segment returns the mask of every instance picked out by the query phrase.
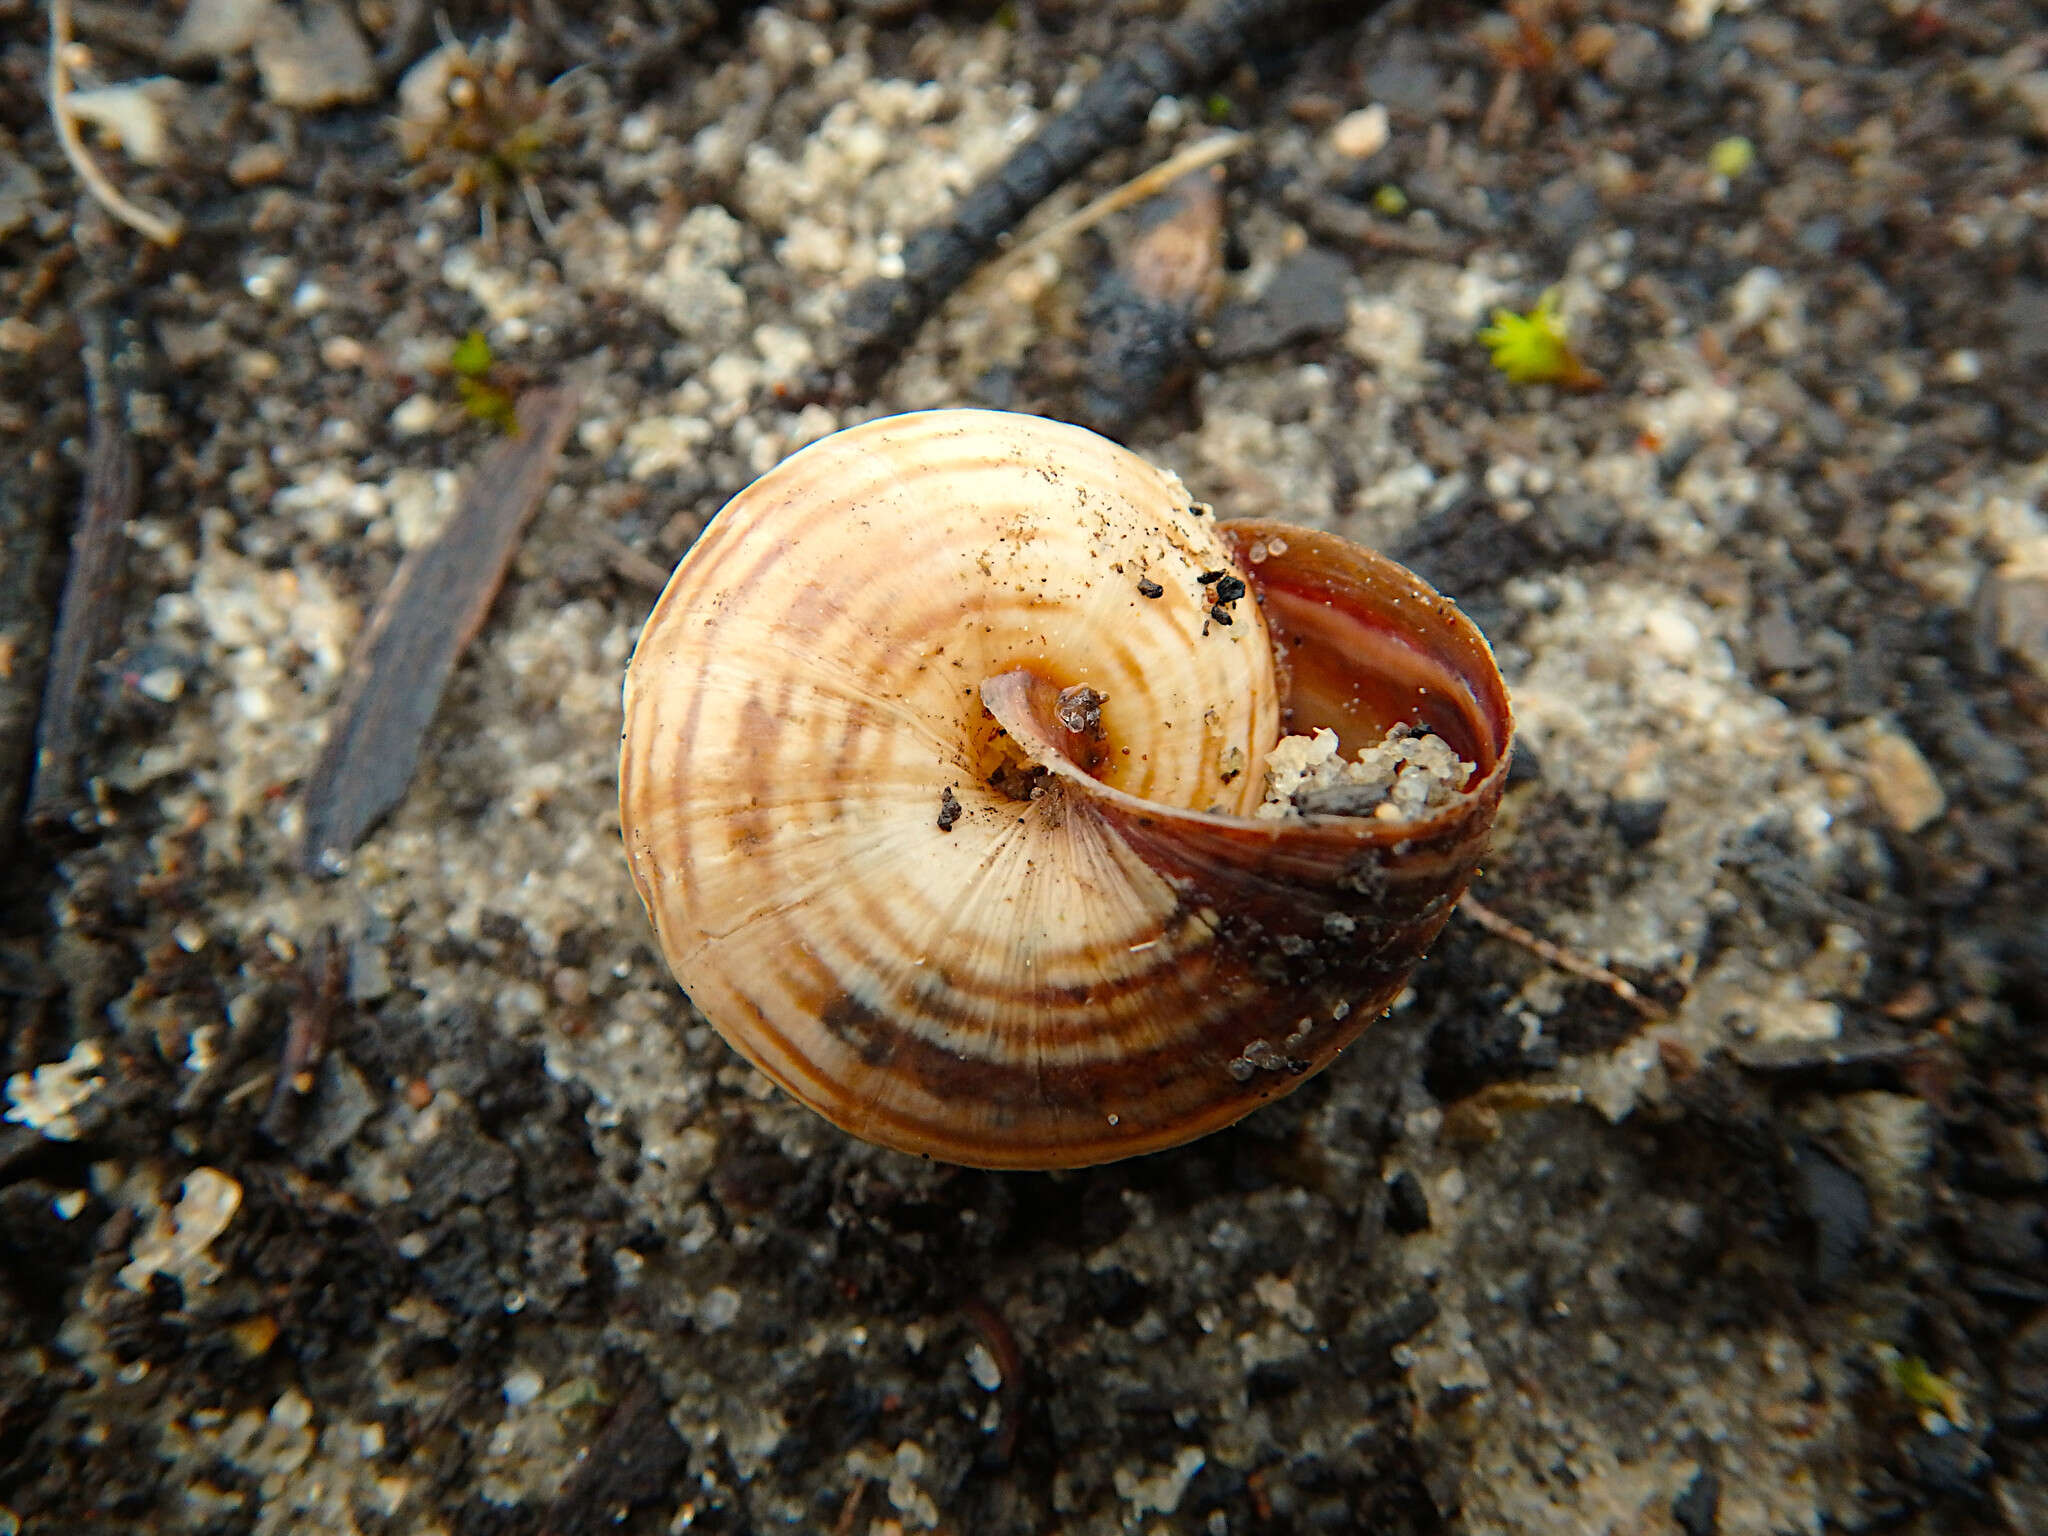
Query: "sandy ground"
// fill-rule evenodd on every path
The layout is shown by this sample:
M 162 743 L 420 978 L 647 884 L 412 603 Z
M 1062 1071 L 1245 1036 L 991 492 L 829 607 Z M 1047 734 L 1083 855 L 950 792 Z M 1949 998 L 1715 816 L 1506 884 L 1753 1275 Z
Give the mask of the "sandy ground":
M 54 842 L 13 838 L 0 899 L 7 1119 L 0 1131 L 0 1532 L 1717 1532 L 2048 1531 L 2048 1050 L 2048 400 L 2048 21 L 2019 3 L 1575 4 L 1310 13 L 1054 197 L 1033 230 L 1224 125 L 1250 136 L 1227 170 L 1221 305 L 1187 378 L 1129 406 L 1118 433 L 1223 512 L 1331 527 L 1402 557 L 1462 602 L 1497 646 L 1526 748 L 1479 891 L 1498 911 L 1631 977 L 1665 1005 L 1659 1023 L 1458 920 L 1389 1018 L 1292 1099 L 1182 1151 L 1071 1175 L 990 1175 L 930 1165 L 848 1141 L 742 1066 L 668 982 L 624 871 L 614 797 L 619 678 L 654 585 L 726 497 L 798 445 L 875 414 L 954 403 L 1090 415 L 1088 296 L 1134 230 L 1117 223 L 981 281 L 869 392 L 830 375 L 845 300 L 1169 6 L 833 4 L 617 7 L 561 36 L 481 4 L 448 8 L 467 67 L 393 4 L 216 7 L 249 27 L 197 42 L 151 10 L 82 13 L 78 88 L 165 81 L 94 102 L 93 151 L 124 188 L 186 223 L 175 250 L 154 249 L 82 198 L 48 127 L 40 8 L 0 0 L 0 719 L 17 793 L 85 454 L 78 309 L 113 318 L 143 485 L 126 538 L 118 649 L 92 685 L 91 813 Z M 299 871 L 300 800 L 355 635 L 404 552 L 432 538 L 496 432 L 449 366 L 470 330 L 489 341 L 493 387 L 570 383 L 583 402 L 560 472 L 438 714 L 410 794 L 334 879 Z M 1498 306 L 1526 313 L 1550 287 L 1596 389 L 1510 383 L 1474 337 Z M 290 1026 L 319 1016 L 327 1042 L 300 1095 L 273 1093 Z

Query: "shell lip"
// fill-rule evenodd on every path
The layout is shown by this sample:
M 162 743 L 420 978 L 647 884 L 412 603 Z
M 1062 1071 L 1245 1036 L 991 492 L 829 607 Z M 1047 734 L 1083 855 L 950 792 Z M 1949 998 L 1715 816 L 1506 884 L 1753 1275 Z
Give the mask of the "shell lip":
M 1444 806 L 1424 817 L 1395 822 L 1354 815 L 1306 814 L 1290 819 L 1266 819 L 1178 807 L 1142 798 L 1098 780 L 1068 754 L 1052 711 L 1059 688 L 1027 668 L 1017 668 L 982 681 L 979 691 L 984 705 L 1033 763 L 1096 802 L 1116 809 L 1138 826 L 1166 822 L 1277 843 L 1307 837 L 1361 847 L 1421 846 L 1462 835 L 1477 803 L 1497 798 L 1510 764 L 1505 751 L 1489 771 L 1476 777 Z

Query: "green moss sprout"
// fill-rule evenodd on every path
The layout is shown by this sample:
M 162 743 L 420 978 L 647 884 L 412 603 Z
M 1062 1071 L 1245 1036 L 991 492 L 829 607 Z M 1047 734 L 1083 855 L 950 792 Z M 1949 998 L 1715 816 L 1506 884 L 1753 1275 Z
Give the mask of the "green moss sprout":
M 1583 363 L 1572 346 L 1564 323 L 1557 309 L 1559 291 L 1554 286 L 1543 293 L 1534 308 L 1525 315 L 1501 308 L 1494 311 L 1492 324 L 1478 332 L 1478 340 L 1489 349 L 1493 365 L 1511 381 L 1517 384 L 1551 383 L 1567 389 L 1586 390 L 1600 387 L 1601 377 Z

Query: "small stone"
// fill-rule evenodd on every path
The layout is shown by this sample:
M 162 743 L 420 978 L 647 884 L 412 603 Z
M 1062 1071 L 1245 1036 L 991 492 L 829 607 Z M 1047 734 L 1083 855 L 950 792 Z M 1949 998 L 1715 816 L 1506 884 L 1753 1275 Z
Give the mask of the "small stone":
M 1976 383 L 1983 375 L 1982 355 L 1973 349 L 1963 348 L 1945 354 L 1940 363 L 1940 376 L 1947 382 L 1961 384 Z
M 1860 746 L 1866 782 L 1877 807 L 1894 830 L 1902 834 L 1916 833 L 1941 816 L 1946 808 L 1946 796 L 1937 777 L 1913 741 L 1889 723 L 1873 721 L 1866 729 Z
M 190 0 L 166 48 L 166 57 L 175 63 L 225 58 L 251 46 L 275 8 L 275 0 Z
M 118 144 L 126 157 L 140 166 L 161 166 L 169 162 L 172 152 L 171 116 L 182 103 L 186 90 L 180 81 L 166 77 L 154 77 L 86 91 L 76 91 L 68 98 L 72 114 Z
M 240 1207 L 243 1192 L 240 1183 L 216 1169 L 200 1166 L 186 1176 L 176 1207 L 158 1212 L 151 1226 L 133 1241 L 131 1261 L 118 1272 L 119 1283 L 133 1291 L 146 1290 L 152 1275 L 165 1274 L 179 1281 L 189 1293 L 197 1286 L 211 1283 L 221 1272 L 221 1264 L 206 1251 L 225 1230 Z
M 0 238 L 5 238 L 28 224 L 41 202 L 44 190 L 41 177 L 24 161 L 10 155 L 5 162 L 0 162 Z
M 2048 573 L 2009 574 L 2000 571 L 1995 581 L 1998 644 L 2025 663 L 2039 678 L 2048 679 Z
M 741 1299 L 738 1293 L 730 1287 L 719 1286 L 709 1291 L 697 1305 L 696 1316 L 699 1326 L 708 1332 L 716 1332 L 730 1326 L 738 1317 L 741 1307 Z
M 1600 63 L 1601 78 L 1609 87 L 1624 93 L 1643 93 L 1661 86 L 1669 70 L 1669 56 L 1655 33 L 1640 25 L 1624 24 L 1617 27 Z
M 1390 136 L 1389 116 L 1385 107 L 1376 103 L 1345 116 L 1331 129 L 1330 142 L 1335 151 L 1349 158 L 1361 160 L 1371 157 L 1388 143 Z
M 351 946 L 349 961 L 348 995 L 351 1002 L 374 1002 L 391 993 L 392 983 L 388 954 L 383 946 L 363 941 Z
M 1321 247 L 1309 246 L 1282 264 L 1264 294 L 1254 302 L 1227 304 L 1214 319 L 1209 346 L 1211 357 L 1218 361 L 1238 361 L 1266 355 L 1303 340 L 1343 333 L 1348 320 L 1346 286 L 1353 274 L 1349 261 Z
M 2000 1363 L 2000 1373 L 2007 1394 L 2028 1411 L 2037 1414 L 2048 1410 L 2048 1310 L 2043 1310 L 2013 1332 L 2006 1342 Z
M 2008 91 L 2026 114 L 2033 133 L 2048 138 L 2048 70 L 2037 70 L 2020 76 L 2011 83 Z
M 280 1330 L 275 1320 L 267 1314 L 258 1314 L 231 1325 L 227 1331 L 230 1342 L 238 1353 L 246 1360 L 260 1359 L 273 1345 Z
M 1420 1181 L 1412 1171 L 1403 1169 L 1386 1181 L 1387 1206 L 1385 1219 L 1388 1229 L 1400 1235 L 1410 1235 L 1425 1230 L 1430 1226 L 1431 1216 L 1427 1195 Z
M 1689 1536 L 1714 1536 L 1719 1529 L 1720 1484 L 1717 1476 L 1710 1468 L 1701 1468 L 1672 1506 L 1673 1521 Z
M 301 110 L 315 110 L 372 99 L 378 88 L 373 57 L 351 14 L 333 0 L 310 0 L 298 19 L 272 9 L 261 17 L 254 47 L 254 59 L 265 97 L 281 106 Z
M 1705 37 L 1712 26 L 1715 15 L 1722 8 L 1723 0 L 1678 0 L 1672 7 L 1667 25 L 1674 35 L 1688 42 L 1695 42 Z
M 293 1142 L 293 1159 L 303 1167 L 316 1167 L 337 1155 L 381 1107 L 382 1100 L 357 1068 L 339 1051 L 331 1051 L 322 1062 L 311 1093 L 307 1096 Z
M 984 1391 L 995 1392 L 1002 1386 L 1004 1378 L 1000 1365 L 986 1344 L 976 1339 L 967 1350 L 967 1364 L 970 1375 Z
M 1787 672 L 1804 665 L 1808 659 L 1808 653 L 1798 625 L 1783 597 L 1773 597 L 1761 606 L 1752 626 L 1752 635 L 1758 660 L 1768 672 Z
M 176 701 L 184 692 L 185 680 L 183 673 L 173 666 L 153 669 L 141 675 L 136 684 L 137 691 L 156 702 L 168 704 Z
M 394 433 L 402 437 L 419 436 L 433 429 L 440 416 L 440 407 L 437 401 L 425 394 L 414 394 L 394 409 L 389 418 L 389 424 Z
M 1995 324 L 2006 359 L 2011 365 L 2024 366 L 2048 358 L 2048 285 L 2022 281 L 2014 284 L 2011 293 L 1997 309 Z
M 76 1140 L 80 1130 L 73 1114 L 95 1095 L 105 1082 L 94 1070 L 105 1060 L 100 1045 L 90 1040 L 79 1042 L 64 1060 L 39 1066 L 33 1072 L 16 1074 L 8 1079 L 4 1090 L 9 1103 L 4 1119 L 34 1128 L 52 1140 Z
M 537 1399 L 545 1385 L 544 1379 L 538 1371 L 529 1366 L 522 1366 L 509 1373 L 502 1384 L 502 1395 L 508 1406 L 523 1407 Z
M 1838 1005 L 1825 999 L 1774 998 L 1760 1008 L 1754 1021 L 1754 1037 L 1760 1044 L 1773 1045 L 1795 1042 L 1813 1042 L 1838 1039 L 1841 1033 L 1841 1011 Z
M 285 1391 L 272 1405 L 269 1415 L 270 1422 L 279 1428 L 288 1431 L 302 1430 L 311 1423 L 313 1415 L 310 1400 L 294 1388 Z
M 245 385 L 260 385 L 274 379 L 282 370 L 282 364 L 275 354 L 259 348 L 252 348 L 237 354 L 232 365 L 236 378 Z
M 1551 180 L 1539 188 L 1531 206 L 1531 213 L 1537 227 L 1547 238 L 1566 245 L 1575 242 L 1590 228 L 1600 212 L 1600 199 L 1596 188 L 1590 182 L 1571 175 L 1562 175 Z
M 361 342 L 352 337 L 343 335 L 324 338 L 320 345 L 320 355 L 323 365 L 331 369 L 347 369 L 361 366 L 368 354 Z
M 1443 75 L 1423 38 L 1397 29 L 1385 48 L 1376 54 L 1376 61 L 1366 73 L 1364 85 L 1371 98 L 1408 119 L 1424 123 L 1437 121 L 1445 91 Z
M 1793 1172 L 1795 1200 L 1812 1228 L 1814 1275 L 1823 1288 L 1831 1288 L 1848 1279 L 1873 1225 L 1869 1196 L 1856 1176 L 1819 1150 L 1805 1146 L 1796 1153 Z
M 1668 804 L 1662 797 L 1648 798 L 1617 797 L 1608 803 L 1608 819 L 1619 835 L 1624 845 L 1632 850 L 1641 848 L 1655 841 L 1661 830 Z

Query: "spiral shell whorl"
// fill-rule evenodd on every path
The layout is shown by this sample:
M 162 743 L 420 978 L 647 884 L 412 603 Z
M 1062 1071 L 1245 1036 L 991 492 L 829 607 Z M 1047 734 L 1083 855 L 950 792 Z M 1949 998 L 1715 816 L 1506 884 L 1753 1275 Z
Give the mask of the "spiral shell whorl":
M 1317 560 L 1352 547 L 1290 529 L 1308 557 L 1276 605 L 1238 601 L 1227 626 L 1214 620 L 1203 573 L 1234 572 L 1263 593 L 1264 572 L 1236 558 L 1242 536 L 1192 512 L 1179 482 L 1089 432 L 1024 417 L 957 410 L 875 421 L 812 445 L 739 495 L 704 532 L 650 617 L 628 676 L 620 804 L 633 874 L 678 979 L 726 1038 L 793 1095 L 853 1132 L 898 1148 L 983 1166 L 1075 1166 L 1169 1145 L 1229 1122 L 1329 1059 L 1390 997 L 1470 875 L 1499 791 L 1506 725 L 1472 724 L 1473 695 L 1443 681 L 1469 658 L 1415 662 L 1467 739 L 1484 741 L 1480 780 L 1454 810 L 1396 840 L 1358 818 L 1250 821 L 1294 669 L 1266 625 L 1268 605 L 1310 630 L 1328 620 Z M 1403 718 L 1404 702 L 1331 680 L 1314 661 L 1302 669 L 1340 729 Z M 1057 707 L 1061 690 L 1084 686 L 1102 697 L 1100 741 L 1067 728 Z M 957 820 L 942 830 L 943 795 L 958 800 Z

